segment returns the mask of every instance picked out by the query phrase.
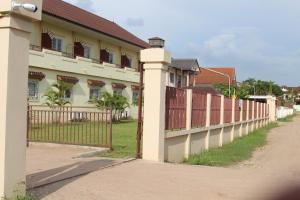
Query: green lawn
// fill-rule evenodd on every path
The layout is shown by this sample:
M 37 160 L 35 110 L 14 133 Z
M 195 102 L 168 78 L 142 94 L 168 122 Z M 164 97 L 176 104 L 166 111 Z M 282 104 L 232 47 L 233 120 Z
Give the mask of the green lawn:
M 110 125 L 105 123 L 99 122 L 70 122 L 65 124 L 59 123 L 48 124 L 36 123 L 31 125 L 29 131 L 29 138 L 31 141 L 44 142 L 48 142 L 68 144 L 86 145 L 95 146 L 104 146 L 109 144 L 109 135 Z
M 96 146 L 107 145 L 109 138 L 108 134 L 110 126 L 106 124 L 101 122 L 96 123 L 92 122 L 74 122 L 62 125 L 58 123 L 54 124 L 35 124 L 30 127 L 29 135 L 30 141 L 70 144 L 87 145 Z M 98 156 L 121 158 L 119 157 L 134 157 L 135 153 L 136 140 L 137 122 L 132 120 L 126 120 L 128 121 L 117 122 L 113 123 L 112 127 L 112 131 L 113 151 L 102 154 Z
M 99 155 L 99 156 L 106 157 L 120 158 L 129 157 L 135 157 L 136 143 L 137 121 L 123 121 L 122 122 L 113 124 L 113 151 L 108 152 L 100 154 Z
M 232 165 L 237 163 L 251 158 L 252 154 L 256 149 L 265 145 L 267 141 L 266 140 L 267 133 L 272 129 L 278 127 L 278 123 L 272 123 L 262 128 L 258 129 L 246 136 L 237 139 L 233 142 L 229 144 L 224 145 L 223 147 L 211 149 L 207 151 L 200 153 L 201 154 L 192 155 L 189 159 L 185 160 L 185 164 L 197 165 L 220 166 L 227 166 Z

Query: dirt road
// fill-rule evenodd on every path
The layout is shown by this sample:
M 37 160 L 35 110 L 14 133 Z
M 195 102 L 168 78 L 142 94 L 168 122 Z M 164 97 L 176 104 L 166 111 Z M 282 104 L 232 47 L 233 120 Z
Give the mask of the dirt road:
M 136 161 L 106 169 L 97 171 L 87 175 L 51 185 L 34 190 L 33 192 L 43 199 L 53 199 L 91 200 L 95 199 L 108 200 L 121 200 L 125 199 L 136 200 L 164 200 L 168 199 L 175 200 L 200 199 L 210 200 L 223 199 L 252 199 L 266 199 L 277 194 L 287 187 L 298 184 L 300 187 L 300 118 L 299 116 L 291 123 L 287 123 L 278 128 L 272 130 L 268 136 L 268 145 L 256 152 L 251 160 L 247 161 L 236 166 L 226 168 L 198 166 L 192 166 L 154 163 L 143 161 Z

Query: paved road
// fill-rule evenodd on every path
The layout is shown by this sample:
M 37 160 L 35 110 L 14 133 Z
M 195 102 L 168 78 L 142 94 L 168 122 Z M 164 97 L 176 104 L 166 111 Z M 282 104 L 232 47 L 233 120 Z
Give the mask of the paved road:
M 228 199 L 232 200 L 237 199 L 268 199 L 272 196 L 276 195 L 287 187 L 291 186 L 300 185 L 300 117 L 296 117 L 294 122 L 285 124 L 278 128 L 272 130 L 268 137 L 268 145 L 256 152 L 251 160 L 229 168 L 220 168 L 200 166 L 192 166 L 154 163 L 143 161 L 137 161 L 131 162 L 103 170 L 96 171 L 87 175 L 51 185 L 34 190 L 33 192 L 44 199 L 58 200 L 62 199 L 83 200 L 91 200 L 95 199 L 108 200 L 121 200 L 125 199 L 136 200 L 165 200 L 169 199 L 174 200 L 202 199 L 209 200 Z

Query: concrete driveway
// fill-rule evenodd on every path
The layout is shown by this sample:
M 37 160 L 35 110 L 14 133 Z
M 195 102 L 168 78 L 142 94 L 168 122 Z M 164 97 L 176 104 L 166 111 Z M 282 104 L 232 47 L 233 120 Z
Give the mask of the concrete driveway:
M 108 200 L 118 200 L 122 199 L 139 200 L 143 199 L 148 200 L 164 200 L 168 199 L 175 200 L 198 199 L 212 200 L 221 199 L 250 199 L 268 199 L 271 197 L 276 196 L 285 189 L 292 186 L 300 186 L 300 119 L 298 116 L 294 122 L 286 124 L 278 128 L 272 130 L 268 137 L 268 145 L 255 153 L 252 159 L 236 166 L 225 168 L 218 167 L 190 166 L 149 162 L 140 160 L 131 162 L 102 170 L 97 170 L 84 176 L 77 177 L 63 181 L 37 188 L 30 191 L 42 199 L 53 199 L 91 200 L 95 199 Z

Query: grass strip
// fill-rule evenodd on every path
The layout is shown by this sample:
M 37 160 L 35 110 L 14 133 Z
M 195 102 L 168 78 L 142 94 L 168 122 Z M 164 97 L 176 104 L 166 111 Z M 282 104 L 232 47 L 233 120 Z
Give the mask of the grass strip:
M 237 163 L 251 158 L 254 151 L 258 148 L 264 146 L 267 142 L 266 136 L 269 131 L 274 128 L 278 127 L 278 123 L 271 123 L 266 126 L 262 128 L 258 129 L 254 131 L 248 135 L 237 139 L 230 143 L 218 148 L 213 148 L 198 154 L 193 155 L 184 161 L 186 164 L 195 165 L 220 166 L 229 166 Z
M 284 118 L 278 119 L 279 122 L 292 122 L 294 117 L 298 116 L 296 115 L 298 114 L 295 114 L 288 116 Z

